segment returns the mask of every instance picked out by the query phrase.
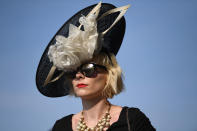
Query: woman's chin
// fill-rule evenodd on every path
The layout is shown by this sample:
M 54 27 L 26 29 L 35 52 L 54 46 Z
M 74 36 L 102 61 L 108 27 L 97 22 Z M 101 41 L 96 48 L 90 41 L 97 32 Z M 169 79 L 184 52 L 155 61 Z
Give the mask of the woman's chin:
M 79 97 L 84 100 L 91 100 L 99 98 L 101 95 L 89 93 L 82 93 L 84 94 L 80 93 L 82 94 L 76 94 L 77 97 Z

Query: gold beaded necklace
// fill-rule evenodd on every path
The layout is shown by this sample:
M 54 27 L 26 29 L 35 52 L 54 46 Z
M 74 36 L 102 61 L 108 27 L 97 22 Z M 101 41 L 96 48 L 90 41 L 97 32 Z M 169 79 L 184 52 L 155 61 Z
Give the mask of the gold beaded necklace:
M 91 128 L 87 126 L 86 122 L 84 120 L 84 114 L 83 116 L 84 112 L 82 110 L 81 115 L 81 117 L 77 126 L 77 131 L 104 131 L 104 128 L 109 128 L 110 124 L 110 120 L 111 118 L 110 114 L 111 104 L 109 103 L 108 102 L 109 106 L 109 107 L 105 114 L 102 118 L 103 119 L 100 119 L 96 125 L 96 126 Z

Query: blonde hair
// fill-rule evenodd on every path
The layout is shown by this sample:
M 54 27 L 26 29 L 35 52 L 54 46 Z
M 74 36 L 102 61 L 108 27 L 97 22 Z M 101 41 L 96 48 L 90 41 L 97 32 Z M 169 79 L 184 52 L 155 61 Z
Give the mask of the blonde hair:
M 100 53 L 98 55 L 94 56 L 92 60 L 90 61 L 97 63 L 97 64 L 105 66 L 107 69 L 108 75 L 106 84 L 104 89 L 102 93 L 103 96 L 107 98 L 113 98 L 113 96 L 119 94 L 124 88 L 123 80 L 123 76 L 122 71 L 118 63 L 114 54 Z
M 123 91 L 124 87 L 123 81 L 124 75 L 123 77 L 122 71 L 116 59 L 115 55 L 111 53 L 112 54 L 103 53 L 99 53 L 99 54 L 94 56 L 90 61 L 91 62 L 97 63 L 97 64 L 105 66 L 107 69 L 107 81 L 105 86 L 102 92 L 102 96 L 106 98 L 113 98 L 113 96 L 118 94 Z M 71 82 L 70 84 L 70 91 L 69 95 L 73 95 L 77 97 L 74 92 L 72 86 Z

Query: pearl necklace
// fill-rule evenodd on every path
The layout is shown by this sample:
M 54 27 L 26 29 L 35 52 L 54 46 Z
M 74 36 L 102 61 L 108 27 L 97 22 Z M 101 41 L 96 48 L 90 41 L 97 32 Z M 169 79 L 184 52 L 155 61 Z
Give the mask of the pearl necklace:
M 81 117 L 77 126 L 77 131 L 104 131 L 104 128 L 108 128 L 110 125 L 110 121 L 111 117 L 109 111 L 110 113 L 111 105 L 110 103 L 109 106 L 109 107 L 105 114 L 102 118 L 103 119 L 100 119 L 96 125 L 96 126 L 91 128 L 87 126 L 85 121 L 84 120 L 84 113 L 82 110 Z

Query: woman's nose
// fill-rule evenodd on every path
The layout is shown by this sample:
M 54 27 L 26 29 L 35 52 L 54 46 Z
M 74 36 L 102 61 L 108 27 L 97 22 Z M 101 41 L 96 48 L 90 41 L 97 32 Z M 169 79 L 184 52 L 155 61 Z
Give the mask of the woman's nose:
M 76 75 L 76 79 L 78 79 L 85 78 L 85 77 L 81 72 L 77 72 Z

